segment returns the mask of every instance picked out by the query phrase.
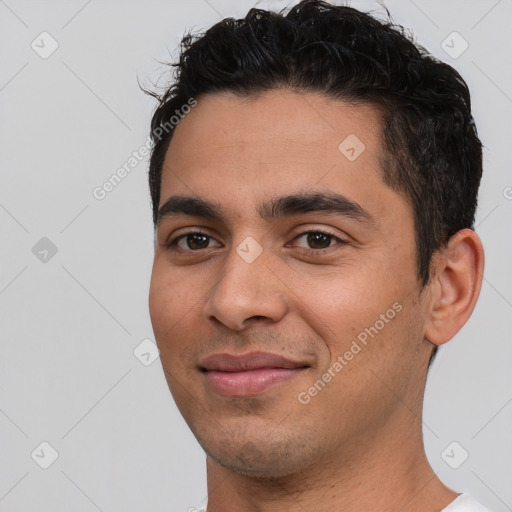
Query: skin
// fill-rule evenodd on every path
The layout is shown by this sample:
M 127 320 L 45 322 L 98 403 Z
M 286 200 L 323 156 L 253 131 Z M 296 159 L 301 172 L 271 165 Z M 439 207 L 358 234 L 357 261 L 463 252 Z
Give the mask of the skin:
M 460 330 L 472 312 L 480 290 L 484 260 L 481 242 L 473 231 L 461 230 L 433 257 L 431 282 L 422 290 L 418 282 L 412 209 L 403 197 L 383 183 L 379 161 L 382 151 L 379 114 L 375 107 L 324 98 L 317 94 L 277 90 L 249 98 L 223 93 L 205 95 L 177 127 L 168 150 L 162 178 L 161 206 L 173 195 L 184 194 L 218 202 L 224 214 L 223 222 L 183 215 L 161 219 L 158 225 L 149 304 L 152 323 L 166 378 L 178 408 L 207 455 L 208 512 L 333 511 L 378 510 L 382 512 L 403 510 L 439 511 L 456 498 L 456 493 L 444 486 L 427 463 L 422 440 L 422 404 L 431 346 L 447 342 Z M 223 351 L 242 355 L 253 350 L 270 351 L 295 360 L 307 361 L 309 368 L 281 385 L 252 397 L 224 397 L 207 386 L 198 365 L 206 356 Z M 356 202 L 376 220 L 367 224 L 346 216 L 314 212 L 267 221 L 257 214 L 257 205 L 270 198 L 301 192 L 337 192 Z M 370 327 L 397 302 L 402 308 L 306 405 L 298 400 L 347 351 L 358 334 Z M 356 134 L 366 148 L 355 161 L 349 161 L 337 147 L 349 134 Z M 249 264 L 235 250 L 249 236 L 257 241 L 263 252 Z M 175 251 L 165 245 L 170 239 L 199 228 L 210 237 L 189 245 L 185 236 Z M 330 231 L 334 236 L 309 245 L 307 231 Z M 312 256 L 312 248 L 326 251 Z

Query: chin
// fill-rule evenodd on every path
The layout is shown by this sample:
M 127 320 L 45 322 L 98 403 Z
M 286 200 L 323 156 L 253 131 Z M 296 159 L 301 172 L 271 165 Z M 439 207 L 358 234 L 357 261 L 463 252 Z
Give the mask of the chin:
M 201 445 L 209 457 L 218 464 L 233 472 L 250 477 L 268 480 L 284 478 L 297 473 L 313 463 L 318 452 L 312 441 L 308 444 L 296 437 L 292 438 L 293 433 L 287 432 L 287 439 L 270 439 L 268 435 L 252 440 L 248 440 L 246 431 L 244 437 L 240 435 L 227 438 L 216 436 L 215 441 L 202 439 L 196 436 Z
M 261 456 L 254 460 L 249 456 L 239 456 L 241 455 L 230 456 L 226 453 L 220 454 L 206 453 L 218 464 L 232 472 L 253 478 L 264 480 L 272 480 L 281 479 L 292 475 L 297 472 L 297 468 L 290 467 L 290 461 L 283 463 L 282 459 L 280 460 L 270 457 L 266 460 L 261 460 Z

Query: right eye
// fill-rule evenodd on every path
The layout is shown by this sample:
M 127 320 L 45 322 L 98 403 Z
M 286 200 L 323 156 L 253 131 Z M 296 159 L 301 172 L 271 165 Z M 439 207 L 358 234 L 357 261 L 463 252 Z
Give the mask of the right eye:
M 209 248 L 209 241 L 214 239 L 206 233 L 199 231 L 190 231 L 174 238 L 164 245 L 171 251 L 177 247 L 179 251 L 190 252 L 197 252 L 200 250 Z

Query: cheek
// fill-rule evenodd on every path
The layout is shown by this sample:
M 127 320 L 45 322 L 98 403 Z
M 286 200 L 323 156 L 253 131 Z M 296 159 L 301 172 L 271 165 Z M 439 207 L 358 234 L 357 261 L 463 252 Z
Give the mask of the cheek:
M 166 262 L 158 259 L 154 263 L 149 292 L 149 311 L 156 342 L 159 349 L 162 365 L 168 377 L 173 376 L 181 382 L 189 378 L 189 372 L 195 368 L 194 357 L 194 351 L 197 347 L 197 341 L 208 335 L 202 331 L 201 317 L 204 300 L 202 298 L 208 289 L 203 278 L 191 275 L 190 270 L 186 275 L 178 269 L 170 269 Z
M 389 279 L 383 279 L 374 271 L 363 273 L 357 273 L 355 268 L 344 268 L 321 278 L 317 276 L 313 279 L 305 278 L 301 287 L 302 293 L 297 296 L 296 306 L 299 314 L 319 336 L 329 354 L 322 358 L 323 371 L 339 357 L 346 354 L 351 366 L 357 366 L 356 359 L 366 366 L 370 358 L 380 365 L 379 358 L 389 362 L 394 354 L 408 339 L 408 334 L 417 320 L 411 308 L 408 285 L 404 281 L 391 283 Z M 390 274 L 381 270 L 381 273 Z
M 190 275 L 184 276 L 177 269 L 171 269 L 162 256 L 157 256 L 154 263 L 151 279 L 149 294 L 149 307 L 151 318 L 157 328 L 163 327 L 169 329 L 173 324 L 177 324 L 192 308 L 197 299 L 194 294 L 195 286 L 191 281 Z M 187 286 L 182 285 L 184 282 L 189 283 Z
M 149 294 L 149 308 L 150 316 L 157 344 L 161 352 L 165 353 L 178 345 L 180 325 L 182 325 L 184 319 L 190 311 L 193 304 L 190 293 L 179 285 L 179 277 L 176 272 L 171 272 L 165 269 L 164 265 L 155 262 L 151 279 Z
M 319 326 L 324 326 L 329 336 L 343 338 L 347 334 L 353 333 L 378 319 L 379 314 L 384 312 L 392 303 L 393 291 L 388 288 L 380 289 L 374 278 L 366 278 L 364 274 L 351 266 L 350 268 L 346 267 L 321 275 L 303 277 L 301 288 L 302 292 L 296 304 L 304 304 L 303 310 L 305 314 L 310 310 L 309 316 L 313 319 L 317 319 L 315 323 Z
M 170 292 L 171 288 L 167 283 L 165 276 L 154 266 L 151 280 L 149 294 L 149 308 L 150 316 L 153 327 L 158 342 L 159 335 L 170 323 L 175 302 L 174 295 Z

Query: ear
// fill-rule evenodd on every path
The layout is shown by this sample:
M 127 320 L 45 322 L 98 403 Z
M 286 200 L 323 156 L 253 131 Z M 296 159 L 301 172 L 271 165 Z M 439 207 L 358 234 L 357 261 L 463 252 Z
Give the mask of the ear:
M 480 291 L 483 278 L 484 262 L 484 253 L 481 241 L 477 234 L 469 229 L 463 229 L 452 236 L 449 240 L 447 246 L 434 255 L 433 262 L 432 275 L 429 293 L 430 297 L 424 336 L 427 340 L 436 345 L 441 345 L 453 338 L 466 322 L 474 310 Z

